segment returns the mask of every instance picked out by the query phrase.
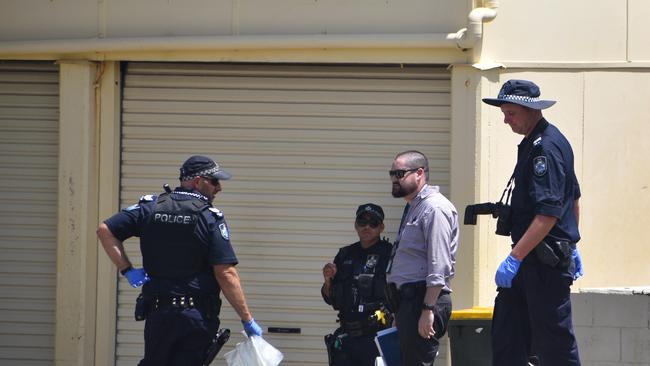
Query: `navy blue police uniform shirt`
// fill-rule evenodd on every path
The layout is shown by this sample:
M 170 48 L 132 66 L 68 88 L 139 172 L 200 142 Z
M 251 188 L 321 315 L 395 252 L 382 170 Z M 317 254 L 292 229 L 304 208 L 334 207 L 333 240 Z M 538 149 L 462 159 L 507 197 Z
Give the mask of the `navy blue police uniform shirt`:
M 535 216 L 540 215 L 556 217 L 558 221 L 551 230 L 548 236 L 554 239 L 578 242 L 580 238 L 574 207 L 574 201 L 580 197 L 581 193 L 574 169 L 574 157 L 572 149 L 567 139 L 556 127 L 542 118 L 536 126 L 531 134 L 524 138 L 518 146 L 518 158 L 515 170 L 515 185 L 511 202 L 513 225 L 511 235 L 513 243 L 517 243 L 526 231 Z
M 229 231 L 223 215 L 220 211 L 211 207 L 201 211 L 198 218 L 195 234 L 201 242 L 206 243 L 208 256 L 207 261 L 209 265 L 228 264 L 236 265 L 238 261 L 229 239 Z M 139 203 L 128 207 L 104 221 L 113 234 L 118 240 L 123 241 L 133 236 L 140 237 L 141 231 L 155 210 L 157 196 L 151 195 L 141 196 Z M 197 288 L 211 292 L 216 291 L 217 287 L 214 277 L 211 273 L 206 285 L 206 279 L 194 279 L 192 283 L 186 284 L 192 288 Z M 197 197 L 207 202 L 207 198 L 195 191 L 190 191 L 177 187 L 171 195 L 173 200 L 188 200 Z M 157 279 L 152 278 L 153 282 Z M 207 289 L 213 287 L 215 289 Z

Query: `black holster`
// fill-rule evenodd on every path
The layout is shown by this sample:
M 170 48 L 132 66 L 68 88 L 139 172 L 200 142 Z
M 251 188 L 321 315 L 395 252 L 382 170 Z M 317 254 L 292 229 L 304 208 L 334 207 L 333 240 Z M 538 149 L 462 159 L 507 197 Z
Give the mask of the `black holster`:
M 335 352 L 334 347 L 334 342 L 335 336 L 332 334 L 328 334 L 324 336 L 324 344 L 325 342 L 328 358 L 328 365 L 332 366 L 333 360 L 333 353 Z
M 536 257 L 541 263 L 554 268 L 565 269 L 570 266 L 572 259 L 572 253 L 575 248 L 575 244 L 564 240 L 553 240 L 548 238 L 543 240 L 535 247 L 534 252 Z
M 202 366 L 208 366 L 214 359 L 225 343 L 229 340 L 230 334 L 230 330 L 226 328 L 224 329 L 219 329 L 215 336 L 212 340 L 210 345 L 206 351 L 206 354 Z
M 332 333 L 324 336 L 324 341 L 326 346 L 328 357 L 328 362 L 330 366 L 332 366 L 336 360 L 340 359 L 343 351 L 342 338 L 348 336 L 344 332 L 343 327 L 337 329 Z

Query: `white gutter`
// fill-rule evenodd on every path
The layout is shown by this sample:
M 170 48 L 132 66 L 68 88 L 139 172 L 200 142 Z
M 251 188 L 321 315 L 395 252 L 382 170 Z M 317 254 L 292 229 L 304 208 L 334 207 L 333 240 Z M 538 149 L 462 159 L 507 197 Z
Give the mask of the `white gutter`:
M 499 5 L 497 0 L 487 0 L 485 3 L 486 7 L 481 7 L 473 9 L 468 16 L 468 27 L 458 31 L 458 40 L 457 44 L 459 48 L 464 49 L 472 48 L 482 39 L 483 33 L 483 23 L 489 22 L 496 18 Z
M 353 49 L 376 48 L 456 48 L 457 34 L 426 33 L 424 34 L 380 34 L 302 35 L 249 35 L 227 36 L 186 36 L 152 37 L 102 38 L 11 41 L 0 42 L 0 55 L 19 54 L 110 52 L 141 51 L 180 51 L 217 50 L 287 49 Z

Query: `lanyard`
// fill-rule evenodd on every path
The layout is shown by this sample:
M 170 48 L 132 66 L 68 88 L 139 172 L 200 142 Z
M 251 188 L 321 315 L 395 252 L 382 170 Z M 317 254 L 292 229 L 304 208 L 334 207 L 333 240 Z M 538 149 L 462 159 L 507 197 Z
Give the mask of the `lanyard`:
M 395 255 L 398 247 L 401 236 L 401 234 L 407 220 L 408 213 L 411 207 L 409 203 L 407 203 L 404 208 L 402 215 L 398 232 L 396 241 L 393 245 L 390 258 L 387 265 L 386 273 L 390 273 Z

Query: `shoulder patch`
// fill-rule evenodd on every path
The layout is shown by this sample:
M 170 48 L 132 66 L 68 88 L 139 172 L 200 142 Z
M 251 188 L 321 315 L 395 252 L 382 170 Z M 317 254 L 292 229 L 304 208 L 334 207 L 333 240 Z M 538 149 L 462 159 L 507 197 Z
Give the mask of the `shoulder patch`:
M 209 211 L 213 213 L 214 216 L 218 219 L 222 219 L 224 216 L 223 212 L 217 208 L 211 207 L 210 206 Z
M 139 203 L 143 203 L 150 202 L 154 201 L 157 197 L 157 195 L 152 195 L 148 194 L 150 195 L 142 195 L 139 200 Z
M 225 222 L 220 224 L 219 223 L 219 228 L 221 235 L 222 236 L 224 240 L 229 240 L 229 231 L 227 226 Z
M 547 164 L 547 158 L 544 156 L 538 156 L 533 159 L 533 167 L 534 173 L 535 175 L 540 177 L 545 175 L 546 174 L 548 169 Z

